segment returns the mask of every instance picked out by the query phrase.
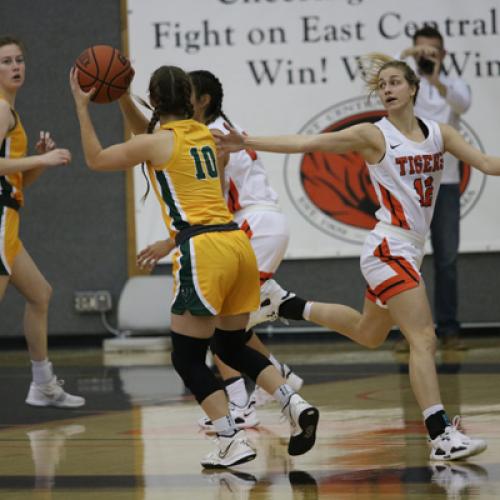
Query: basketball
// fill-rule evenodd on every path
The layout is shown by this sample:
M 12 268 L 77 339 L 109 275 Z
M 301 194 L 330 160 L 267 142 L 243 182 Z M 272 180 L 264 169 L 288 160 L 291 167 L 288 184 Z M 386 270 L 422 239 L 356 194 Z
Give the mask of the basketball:
M 123 95 L 128 88 L 133 78 L 135 72 L 131 65 L 129 60 L 116 49 L 107 45 L 97 45 L 85 49 L 75 61 L 75 66 L 78 70 L 78 81 L 81 88 L 85 91 L 95 88 L 95 92 L 92 97 L 91 100 L 97 103 L 108 103 L 114 101 Z

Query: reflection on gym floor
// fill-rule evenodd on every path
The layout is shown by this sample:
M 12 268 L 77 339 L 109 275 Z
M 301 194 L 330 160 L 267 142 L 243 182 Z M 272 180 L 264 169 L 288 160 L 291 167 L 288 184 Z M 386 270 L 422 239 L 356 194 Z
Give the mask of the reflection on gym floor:
M 203 471 L 198 462 L 211 447 L 210 437 L 196 426 L 202 411 L 186 391 L 170 364 L 169 353 L 105 355 L 99 350 L 53 351 L 60 377 L 65 379 L 68 388 L 86 397 L 88 404 L 83 408 L 72 410 L 29 407 L 23 403 L 29 383 L 24 352 L 2 352 L 0 367 L 3 382 L 0 392 L 2 399 L 0 438 L 0 498 L 5 499 L 181 499 L 277 499 L 310 500 L 325 498 L 353 499 L 422 498 L 500 498 L 500 401 L 497 393 L 500 382 L 500 348 L 492 338 L 472 340 L 469 351 L 440 351 L 437 359 L 444 401 L 450 415 L 462 414 L 466 433 L 487 439 L 489 448 L 482 454 L 465 461 L 430 464 L 421 415 L 409 387 L 407 354 L 393 353 L 389 343 L 386 350 L 367 351 L 347 342 L 286 344 L 272 346 L 277 355 L 306 380 L 303 395 L 320 408 L 321 416 L 317 444 L 312 451 L 301 457 L 287 456 L 288 425 L 280 419 L 278 405 L 272 403 L 259 409 L 260 426 L 247 432 L 259 452 L 255 461 L 227 470 Z

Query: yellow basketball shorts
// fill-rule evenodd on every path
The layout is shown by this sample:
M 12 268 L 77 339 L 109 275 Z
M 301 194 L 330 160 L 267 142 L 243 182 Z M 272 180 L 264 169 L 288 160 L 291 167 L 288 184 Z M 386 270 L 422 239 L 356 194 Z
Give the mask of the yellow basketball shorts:
M 19 238 L 19 220 L 20 220 L 18 211 L 0 204 L 0 275 L 6 275 L 10 276 L 12 272 L 12 268 L 16 257 L 22 249 L 22 244 Z
M 259 274 L 255 255 L 247 237 L 241 230 L 204 233 L 193 237 L 178 248 L 173 258 L 174 296 L 171 309 L 173 314 L 182 314 L 186 311 L 198 316 L 220 315 L 225 316 L 246 313 L 256 310 L 259 306 L 260 294 Z

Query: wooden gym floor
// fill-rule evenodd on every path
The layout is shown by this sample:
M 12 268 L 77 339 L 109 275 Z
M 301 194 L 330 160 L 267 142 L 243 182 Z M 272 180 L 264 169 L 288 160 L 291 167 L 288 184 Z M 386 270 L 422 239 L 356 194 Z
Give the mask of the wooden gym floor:
M 258 450 L 257 460 L 226 471 L 205 473 L 198 462 L 212 448 L 211 440 L 196 427 L 201 411 L 186 392 L 170 364 L 169 353 L 108 355 L 97 349 L 52 350 L 51 357 L 59 377 L 65 379 L 67 389 L 86 397 L 88 403 L 83 409 L 69 410 L 30 407 L 24 404 L 30 377 L 25 351 L 0 352 L 1 389 L 0 422 L 0 500 L 32 499 L 91 500 L 220 499 L 423 499 L 500 498 L 500 341 L 492 336 L 481 339 L 467 339 L 470 349 L 464 352 L 438 352 L 437 360 L 444 401 L 450 415 L 461 414 L 466 433 L 487 439 L 489 448 L 482 454 L 465 461 L 439 464 L 430 463 L 421 416 L 411 393 L 407 371 L 407 355 L 393 354 L 390 342 L 382 350 L 368 351 L 346 342 L 289 343 L 271 346 L 277 357 L 291 365 L 307 381 L 301 394 L 320 408 L 321 414 L 317 443 L 312 451 L 301 457 L 287 457 L 288 424 L 281 422 L 277 404 L 259 409 L 261 426 L 247 432 Z

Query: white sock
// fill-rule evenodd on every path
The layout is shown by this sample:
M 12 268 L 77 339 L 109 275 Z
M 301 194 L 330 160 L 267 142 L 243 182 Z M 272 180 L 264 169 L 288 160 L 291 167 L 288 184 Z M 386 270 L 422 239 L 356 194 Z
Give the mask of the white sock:
M 281 363 L 272 355 L 274 354 L 270 354 L 268 358 L 269 360 L 277 370 L 281 373 Z
M 236 433 L 237 431 L 233 417 L 229 414 L 213 421 L 214 428 L 218 436 L 230 437 Z
M 40 385 L 46 384 L 52 380 L 53 374 L 52 363 L 50 363 L 48 359 L 41 361 L 35 361 L 31 360 L 33 381 L 37 384 Z
M 296 392 L 287 384 L 283 384 L 277 389 L 273 395 L 273 396 L 276 400 L 280 402 L 282 408 L 287 404 L 290 398 Z
M 424 418 L 424 421 L 432 415 L 440 411 L 444 411 L 444 406 L 441 404 L 437 404 L 425 409 L 422 413 Z
M 229 400 L 236 405 L 242 407 L 246 405 L 248 401 L 248 397 L 244 380 L 241 376 L 234 382 L 230 384 L 225 387 Z
M 303 316 L 304 319 L 306 320 L 310 320 L 310 315 L 313 302 L 308 301 L 304 307 Z

